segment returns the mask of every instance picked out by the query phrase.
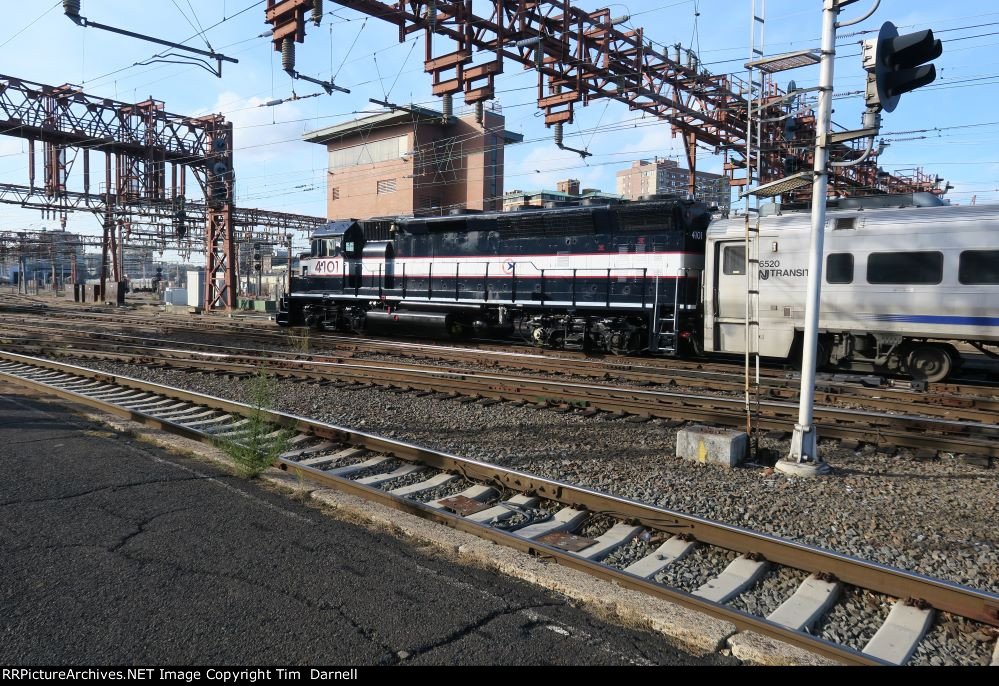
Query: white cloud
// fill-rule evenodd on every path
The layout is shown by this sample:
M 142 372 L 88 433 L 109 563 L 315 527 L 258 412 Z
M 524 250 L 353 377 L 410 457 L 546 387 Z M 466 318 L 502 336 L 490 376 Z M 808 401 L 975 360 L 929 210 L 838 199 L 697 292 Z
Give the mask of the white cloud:
M 302 154 L 303 149 L 294 147 L 307 127 L 301 120 L 307 118 L 304 110 L 294 102 L 272 107 L 261 106 L 269 99 L 254 96 L 246 98 L 233 91 L 226 91 L 219 94 L 209 111 L 223 113 L 234 126 L 234 161 L 238 175 L 245 165 L 287 160 L 293 156 Z

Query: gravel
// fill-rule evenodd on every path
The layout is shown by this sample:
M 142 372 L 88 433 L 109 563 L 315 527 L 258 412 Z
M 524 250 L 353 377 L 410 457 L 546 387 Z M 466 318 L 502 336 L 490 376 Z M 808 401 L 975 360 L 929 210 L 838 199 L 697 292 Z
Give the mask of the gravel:
M 999 631 L 992 629 L 984 629 L 981 625 L 947 613 L 940 613 L 934 625 L 917 648 L 909 663 L 913 665 L 954 665 L 959 664 L 988 666 L 992 658 L 992 653 Z
M 730 551 L 707 546 L 698 546 L 686 557 L 668 566 L 654 577 L 657 582 L 683 591 L 692 592 L 696 590 L 706 582 L 720 574 L 728 564 L 738 557 L 738 553 Z
M 475 485 L 473 482 L 462 479 L 428 490 L 405 497 L 423 502 L 428 502 L 439 499 L 450 497 L 459 493 Z
M 603 563 L 620 569 L 623 569 L 654 552 L 661 542 L 651 542 L 646 532 L 624 545 L 614 551 L 602 560 Z
M 390 480 L 379 485 L 379 488 L 388 491 L 399 488 L 422 482 L 432 477 L 436 473 L 432 470 L 423 470 Z
M 765 617 L 771 613 L 793 594 L 809 574 L 805 572 L 786 567 L 778 567 L 769 571 L 758 583 L 735 598 L 729 604 L 734 608 L 760 616 Z
M 348 479 L 357 480 L 366 477 L 391 472 L 406 464 L 398 459 L 392 459 L 384 463 L 367 467 L 346 475 Z M 372 456 L 368 456 L 360 459 L 347 460 L 341 463 L 337 461 L 335 468 L 343 467 L 367 461 Z
M 827 640 L 849 646 L 860 651 L 878 630 L 891 610 L 892 602 L 887 597 L 850 587 L 845 589 L 836 605 L 818 622 L 811 633 Z
M 532 524 L 545 522 L 553 518 L 554 514 L 561 508 L 561 505 L 553 503 L 542 503 L 538 507 L 532 508 L 518 508 L 512 516 L 506 519 L 500 521 L 494 520 L 489 523 L 496 528 L 507 531 L 512 531 Z
M 583 527 L 575 533 L 578 535 L 594 539 L 607 532 L 617 521 L 605 515 L 595 515 L 588 517 Z

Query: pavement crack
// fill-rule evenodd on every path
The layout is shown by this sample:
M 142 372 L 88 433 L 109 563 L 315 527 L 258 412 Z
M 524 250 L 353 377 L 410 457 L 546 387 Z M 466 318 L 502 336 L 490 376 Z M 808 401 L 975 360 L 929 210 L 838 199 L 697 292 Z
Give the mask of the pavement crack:
M 117 545 L 112 551 L 130 561 L 150 565 L 156 565 L 168 568 L 178 573 L 190 576 L 201 575 L 240 583 L 260 591 L 265 591 L 289 599 L 315 611 L 331 611 L 341 618 L 364 639 L 393 655 L 397 652 L 387 643 L 378 637 L 378 632 L 350 616 L 341 604 L 333 603 L 322 600 L 317 601 L 305 596 L 268 583 L 264 580 L 244 577 L 240 575 L 181 565 L 177 561 L 145 557 L 130 554 L 122 549 L 122 545 Z M 129 539 L 142 532 L 134 532 L 125 538 Z
M 530 610 L 546 608 L 559 607 L 557 603 L 545 603 L 511 606 L 507 606 L 488 613 L 476 620 L 451 632 L 446 636 L 437 641 L 423 645 L 407 648 L 407 652 L 414 656 L 421 653 L 426 653 L 446 646 L 461 640 L 496 620 L 502 617 L 516 615 Z
M 118 543 L 108 548 L 108 552 L 115 553 L 126 545 L 134 538 L 146 532 L 147 528 L 156 520 L 162 517 L 179 512 L 187 511 L 193 509 L 193 505 L 184 507 L 174 508 L 148 517 L 137 523 L 135 531 L 129 533 L 122 537 Z
M 38 443 L 51 443 L 56 440 L 72 438 L 76 436 L 76 432 L 67 432 L 67 434 L 63 436 L 56 434 L 50 434 L 43 438 L 12 442 L 4 442 L 4 449 L 8 448 L 21 446 Z M 4 427 L 5 423 L 0 423 L 0 428 Z
M 204 480 L 209 480 L 213 477 L 196 476 L 192 477 L 151 479 L 123 484 L 116 484 L 98 487 L 79 492 L 64 495 L 30 499 L 22 499 L 0 502 L 0 507 L 64 501 L 83 497 L 104 491 L 114 492 L 147 485 L 170 483 L 177 483 Z

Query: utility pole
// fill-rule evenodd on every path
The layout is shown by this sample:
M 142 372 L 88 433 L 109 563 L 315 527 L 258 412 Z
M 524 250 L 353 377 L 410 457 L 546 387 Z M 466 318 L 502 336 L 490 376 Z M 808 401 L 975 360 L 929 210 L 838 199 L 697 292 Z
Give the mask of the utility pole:
M 823 0 L 823 14 L 816 140 L 814 157 L 811 223 L 811 237 L 807 280 L 805 324 L 803 339 L 799 415 L 794 428 L 788 459 L 777 462 L 776 468 L 782 472 L 803 475 L 817 475 L 827 473 L 830 468 L 819 456 L 817 444 L 817 435 L 813 421 L 813 410 L 815 390 L 815 374 L 824 244 L 828 181 L 829 144 L 828 137 L 831 124 L 831 118 L 836 46 L 837 19 L 841 8 L 857 0 Z
M 799 415 L 793 433 L 788 457 L 774 465 L 778 471 L 799 476 L 815 476 L 828 473 L 830 467 L 819 454 L 817 433 L 813 417 L 824 248 L 829 169 L 854 166 L 864 162 L 872 155 L 875 138 L 881 127 L 881 110 L 893 112 L 901 95 L 932 82 L 935 78 L 935 66 L 923 64 L 942 54 L 942 45 L 929 30 L 901 36 L 891 21 L 883 24 L 878 38 L 864 43 L 864 67 L 869 73 L 863 129 L 832 133 L 831 122 L 836 36 L 838 28 L 860 23 L 873 15 L 880 5 L 880 0 L 863 16 L 843 23 L 837 22 L 840 10 L 858 0 L 823 0 L 823 20 L 816 139 L 814 159 L 811 225 L 811 243 L 809 255 L 805 323 L 803 338 Z M 860 138 L 869 138 L 866 149 L 857 160 L 830 162 L 829 150 L 832 145 Z

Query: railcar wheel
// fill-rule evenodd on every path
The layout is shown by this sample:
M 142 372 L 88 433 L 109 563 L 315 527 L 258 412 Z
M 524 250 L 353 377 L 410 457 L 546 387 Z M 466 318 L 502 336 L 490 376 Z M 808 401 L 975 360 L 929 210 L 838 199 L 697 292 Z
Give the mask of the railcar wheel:
M 821 371 L 830 364 L 830 342 L 826 337 L 820 336 L 817 341 L 816 349 L 815 372 Z M 789 358 L 792 362 L 793 368 L 799 371 L 803 370 L 803 342 L 800 336 L 796 341 Z
M 933 345 L 922 345 L 915 348 L 910 352 L 907 363 L 908 373 L 915 379 L 930 382 L 940 382 L 947 378 L 953 369 L 953 360 L 945 348 Z
M 816 353 L 816 372 L 821 371 L 828 367 L 830 363 L 831 353 L 831 348 L 829 340 L 820 336 L 817 342 Z

